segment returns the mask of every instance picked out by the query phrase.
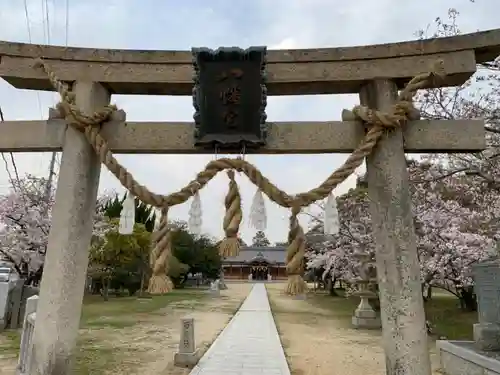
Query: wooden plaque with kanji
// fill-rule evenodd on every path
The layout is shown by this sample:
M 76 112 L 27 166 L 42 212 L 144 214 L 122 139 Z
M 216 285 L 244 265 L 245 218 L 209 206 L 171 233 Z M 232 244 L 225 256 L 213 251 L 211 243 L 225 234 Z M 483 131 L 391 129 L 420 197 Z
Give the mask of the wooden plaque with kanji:
M 193 49 L 194 81 L 193 97 L 195 129 L 195 146 L 216 147 L 222 150 L 231 150 L 238 151 L 243 148 L 257 148 L 265 144 L 266 132 L 265 122 L 266 118 L 265 110 L 267 99 L 267 91 L 265 85 L 265 71 L 266 47 L 252 47 L 246 50 L 234 48 L 220 48 L 214 51 L 206 48 Z

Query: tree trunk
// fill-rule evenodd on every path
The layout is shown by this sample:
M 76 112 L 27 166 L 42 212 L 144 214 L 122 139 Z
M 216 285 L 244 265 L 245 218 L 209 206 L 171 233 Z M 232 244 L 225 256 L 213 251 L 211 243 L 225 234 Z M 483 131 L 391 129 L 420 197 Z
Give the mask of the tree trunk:
M 145 274 L 144 269 L 141 269 L 141 279 L 139 293 L 138 297 L 143 297 L 144 286 L 145 282 Z
M 424 302 L 428 302 L 427 301 L 432 299 L 432 287 L 430 284 L 426 283 L 422 283 L 422 294 Z
M 110 277 L 105 277 L 107 278 L 103 278 L 103 297 L 104 301 L 108 301 L 109 299 L 109 292 L 110 284 L 111 280 Z
M 332 296 L 338 296 L 337 291 L 336 293 L 334 286 L 335 288 L 336 278 L 331 279 L 331 277 L 328 281 L 329 295 Z
M 477 311 L 477 301 L 476 296 L 473 291 L 473 287 L 467 287 L 463 288 L 457 289 L 459 297 L 461 308 L 464 310 L 474 312 L 472 311 Z

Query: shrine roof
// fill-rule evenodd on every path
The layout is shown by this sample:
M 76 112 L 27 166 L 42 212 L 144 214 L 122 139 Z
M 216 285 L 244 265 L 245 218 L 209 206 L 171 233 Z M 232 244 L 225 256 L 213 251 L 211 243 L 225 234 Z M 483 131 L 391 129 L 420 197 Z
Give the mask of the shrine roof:
M 224 261 L 224 263 L 249 263 L 253 261 L 266 261 L 270 263 L 283 264 L 285 263 L 286 251 L 286 247 L 281 246 L 269 247 L 248 246 L 240 248 L 240 253 L 234 257 L 227 257 Z

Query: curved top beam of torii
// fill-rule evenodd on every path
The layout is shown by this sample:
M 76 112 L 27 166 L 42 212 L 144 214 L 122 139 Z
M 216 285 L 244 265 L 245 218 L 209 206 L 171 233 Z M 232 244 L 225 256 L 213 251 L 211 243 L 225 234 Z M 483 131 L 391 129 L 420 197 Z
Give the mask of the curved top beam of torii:
M 476 64 L 494 60 L 500 53 L 500 29 L 497 29 L 451 37 L 352 47 L 286 50 L 269 50 L 267 57 L 268 95 L 334 94 L 339 93 L 357 93 L 362 83 L 375 78 L 393 78 L 400 86 L 419 73 L 427 71 L 436 59 L 443 59 L 448 77 L 444 85 L 460 85 L 476 71 Z M 44 90 L 53 90 L 43 70 L 34 68 L 34 59 L 40 57 L 45 58 L 60 78 L 65 81 L 90 80 L 104 83 L 115 94 L 191 95 L 193 80 L 192 55 L 190 51 L 118 50 L 51 46 L 5 42 L 0 42 L 0 76 L 17 88 Z

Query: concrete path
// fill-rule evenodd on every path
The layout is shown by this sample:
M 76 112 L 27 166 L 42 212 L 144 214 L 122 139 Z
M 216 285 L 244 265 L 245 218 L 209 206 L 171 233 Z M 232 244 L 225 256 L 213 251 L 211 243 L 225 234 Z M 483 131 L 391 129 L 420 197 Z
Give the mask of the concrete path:
M 270 308 L 269 302 L 264 284 L 259 283 L 254 285 L 250 293 L 239 310 L 191 372 L 189 375 L 291 375 L 288 366 Z

